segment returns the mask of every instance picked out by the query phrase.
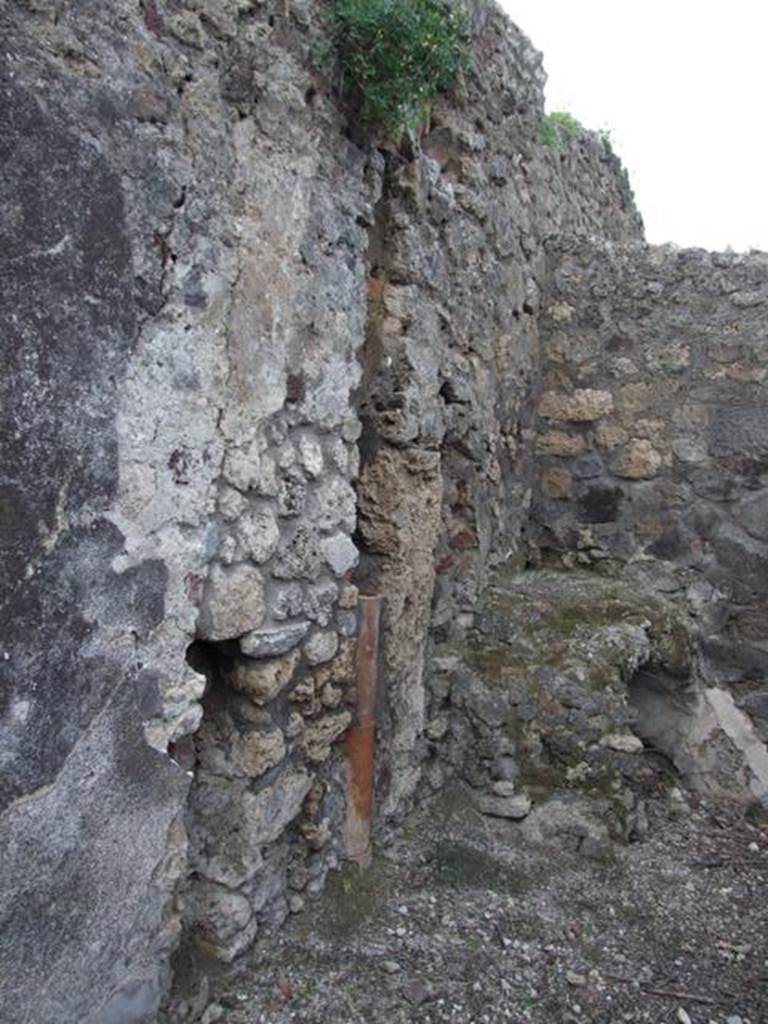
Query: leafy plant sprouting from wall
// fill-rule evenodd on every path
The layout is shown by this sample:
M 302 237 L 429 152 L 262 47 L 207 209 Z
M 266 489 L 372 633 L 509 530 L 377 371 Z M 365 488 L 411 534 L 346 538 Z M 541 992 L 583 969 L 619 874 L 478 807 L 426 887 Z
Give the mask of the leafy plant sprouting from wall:
M 554 111 L 545 117 L 541 124 L 539 132 L 539 141 L 544 145 L 559 149 L 564 145 L 580 137 L 585 130 L 581 123 L 571 114 L 566 111 Z
M 448 91 L 467 62 L 466 19 L 457 5 L 445 0 L 331 0 L 327 52 L 323 54 L 324 61 L 330 63 L 339 93 L 352 103 L 361 124 L 379 126 L 396 135 L 407 128 L 416 128 L 426 120 L 431 102 L 439 91 Z

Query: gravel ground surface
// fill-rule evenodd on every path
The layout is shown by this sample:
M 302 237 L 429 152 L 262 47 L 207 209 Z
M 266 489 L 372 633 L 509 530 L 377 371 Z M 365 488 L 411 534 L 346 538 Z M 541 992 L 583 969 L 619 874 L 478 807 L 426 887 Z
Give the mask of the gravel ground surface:
M 350 866 L 334 875 L 323 897 L 287 923 L 280 937 L 266 938 L 227 972 L 215 976 L 197 997 L 204 1024 L 319 1024 L 429 1022 L 557 1024 L 643 1022 L 678 1024 L 766 1024 L 768 1020 L 768 930 L 767 926 L 768 829 L 700 807 L 672 820 L 663 801 L 648 804 L 649 838 L 590 860 L 572 844 L 536 842 L 524 825 L 480 816 L 461 791 L 456 790 L 412 815 L 394 842 L 379 851 L 369 871 Z

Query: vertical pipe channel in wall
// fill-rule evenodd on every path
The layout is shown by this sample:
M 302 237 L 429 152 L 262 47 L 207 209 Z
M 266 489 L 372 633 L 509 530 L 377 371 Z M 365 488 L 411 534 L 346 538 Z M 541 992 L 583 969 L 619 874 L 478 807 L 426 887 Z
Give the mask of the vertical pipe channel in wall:
M 360 598 L 361 620 L 356 662 L 356 721 L 348 732 L 346 744 L 347 772 L 347 815 L 344 830 L 344 838 L 347 855 L 362 867 L 370 865 L 372 857 L 371 838 L 373 803 L 375 744 L 375 711 L 378 665 L 379 631 L 381 604 L 381 597 L 368 595 Z

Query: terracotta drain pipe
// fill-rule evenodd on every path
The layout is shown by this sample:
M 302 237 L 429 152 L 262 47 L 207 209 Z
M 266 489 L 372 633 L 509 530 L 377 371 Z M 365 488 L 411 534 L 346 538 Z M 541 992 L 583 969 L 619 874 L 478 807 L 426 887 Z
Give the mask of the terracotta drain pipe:
M 372 858 L 371 841 L 375 745 L 375 712 L 381 602 L 381 596 L 360 596 L 361 621 L 356 660 L 356 723 L 348 730 L 346 742 L 347 774 L 347 814 L 344 829 L 344 838 L 347 855 L 362 867 L 369 866 Z

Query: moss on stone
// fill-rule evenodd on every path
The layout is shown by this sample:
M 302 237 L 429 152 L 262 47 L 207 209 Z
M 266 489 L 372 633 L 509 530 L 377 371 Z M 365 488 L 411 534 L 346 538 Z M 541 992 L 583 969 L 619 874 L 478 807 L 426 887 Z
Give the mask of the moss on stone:
M 448 839 L 440 839 L 435 844 L 432 865 L 435 880 L 438 884 L 458 889 L 482 889 L 491 891 L 501 895 L 521 895 L 531 887 L 525 875 L 479 848 L 460 842 Z

